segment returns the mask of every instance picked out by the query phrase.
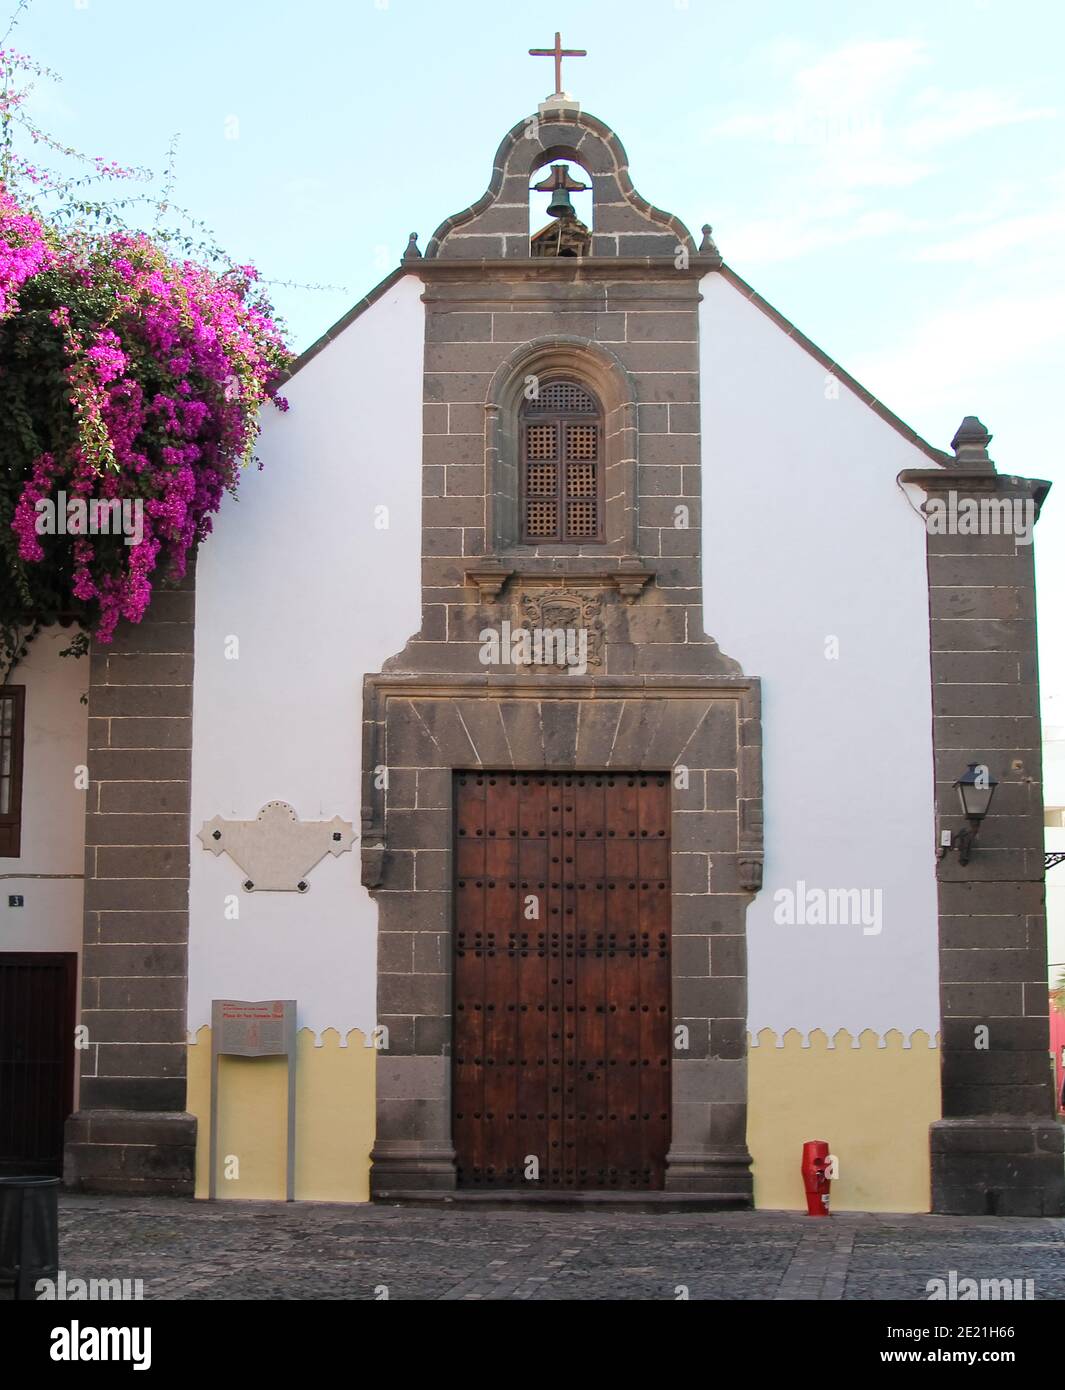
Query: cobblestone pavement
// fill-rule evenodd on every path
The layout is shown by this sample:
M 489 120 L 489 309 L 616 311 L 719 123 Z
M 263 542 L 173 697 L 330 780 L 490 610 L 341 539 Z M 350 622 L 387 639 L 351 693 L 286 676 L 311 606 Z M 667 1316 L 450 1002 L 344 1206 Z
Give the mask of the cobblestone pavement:
M 1036 1299 L 1065 1299 L 1065 1221 L 841 1213 L 824 1220 L 793 1213 L 753 1212 L 705 1213 L 575 1209 L 571 1211 L 188 1201 L 160 1198 L 64 1197 L 60 1206 L 60 1264 L 70 1278 L 142 1279 L 145 1299 L 271 1300 L 454 1299 L 612 1300 L 739 1299 L 925 1300 L 932 1278 L 1033 1279 Z

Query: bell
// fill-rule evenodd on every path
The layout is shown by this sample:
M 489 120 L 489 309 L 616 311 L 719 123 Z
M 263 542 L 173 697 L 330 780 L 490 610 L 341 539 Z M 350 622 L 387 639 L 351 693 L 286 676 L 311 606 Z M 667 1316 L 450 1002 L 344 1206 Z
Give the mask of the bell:
M 552 197 L 547 209 L 547 214 L 552 217 L 561 218 L 575 216 L 568 190 L 561 188 L 556 188 L 553 192 Z
M 551 173 L 548 178 L 533 186 L 534 190 L 540 192 L 549 191 L 552 195 L 547 211 L 549 216 L 557 218 L 575 217 L 569 194 L 573 191 L 585 191 L 588 186 L 569 177 L 568 167 L 564 164 L 551 165 Z

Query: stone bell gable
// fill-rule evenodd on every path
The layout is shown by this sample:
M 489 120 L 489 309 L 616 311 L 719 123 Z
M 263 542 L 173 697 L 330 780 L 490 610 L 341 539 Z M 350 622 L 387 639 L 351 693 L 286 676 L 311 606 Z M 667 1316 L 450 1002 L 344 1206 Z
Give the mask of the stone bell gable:
M 583 166 L 591 178 L 593 210 L 592 258 L 675 258 L 681 248 L 691 256 L 697 252 L 692 237 L 680 219 L 651 206 L 634 188 L 628 169 L 628 157 L 619 139 L 601 120 L 581 111 L 574 103 L 545 102 L 537 114 L 515 124 L 496 151 L 489 188 L 474 204 L 444 220 L 433 235 L 424 253 L 427 259 L 522 260 L 530 258 L 529 191 L 532 173 L 553 161 L 571 160 Z

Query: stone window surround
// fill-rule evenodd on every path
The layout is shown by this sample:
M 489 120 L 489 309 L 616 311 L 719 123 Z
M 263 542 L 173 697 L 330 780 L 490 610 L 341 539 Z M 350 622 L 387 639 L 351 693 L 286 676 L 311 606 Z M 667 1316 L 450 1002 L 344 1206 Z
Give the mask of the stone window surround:
M 395 845 L 386 789 L 376 787 L 374 768 L 405 765 L 394 756 L 396 741 L 410 735 L 412 716 L 422 727 L 433 773 L 469 770 L 576 771 L 672 771 L 713 708 L 733 702 L 735 736 L 712 770 L 736 777 L 736 800 L 718 809 L 674 787 L 671 844 L 674 1024 L 689 1024 L 694 1039 L 691 1053 L 675 1052 L 672 1070 L 672 1140 L 667 1164 L 666 1191 L 699 1193 L 728 1205 L 750 1205 L 752 1193 L 746 1137 L 746 1000 L 745 909 L 762 876 L 761 736 L 757 680 L 741 676 L 548 678 L 453 675 L 386 675 L 366 677 L 364 730 L 363 881 L 379 903 L 380 931 L 439 932 L 439 905 L 447 898 L 445 973 L 423 981 L 441 992 L 441 1018 L 418 1019 L 433 1042 L 378 1056 L 377 1127 L 372 1184 L 375 1197 L 437 1195 L 455 1186 L 454 1151 L 451 1143 L 450 1048 L 452 895 L 450 882 L 425 893 L 426 923 L 419 919 L 419 891 L 390 892 L 392 849 L 402 853 L 411 844 Z M 452 812 L 449 804 L 428 813 L 447 838 L 417 848 L 450 850 Z M 715 899 L 734 913 L 728 929 L 713 925 Z M 715 848 L 728 815 L 733 818 L 724 853 Z M 523 719 L 537 731 L 523 740 L 514 736 Z M 707 765 L 690 765 L 697 788 Z M 378 1006 L 382 1021 L 397 1010 Z M 728 1041 L 712 1030 L 716 1020 Z M 710 889 L 711 873 L 721 886 Z
M 638 510 L 637 478 L 639 441 L 635 387 L 629 374 L 614 353 L 602 343 L 573 336 L 547 335 L 517 346 L 493 374 L 486 402 L 486 536 L 490 538 L 490 560 L 531 560 L 548 557 L 611 556 L 637 560 Z M 589 388 L 599 400 L 603 411 L 605 518 L 604 541 L 534 546 L 520 542 L 520 502 L 519 415 L 528 376 L 566 376 Z

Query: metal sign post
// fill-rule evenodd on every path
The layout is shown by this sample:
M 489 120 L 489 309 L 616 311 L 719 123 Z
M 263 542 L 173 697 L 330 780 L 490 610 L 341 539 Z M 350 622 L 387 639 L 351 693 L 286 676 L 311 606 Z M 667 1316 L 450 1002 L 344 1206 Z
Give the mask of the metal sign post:
M 219 1088 L 219 1058 L 223 1055 L 248 1057 L 283 1056 L 287 1057 L 287 1116 L 286 1201 L 294 1201 L 295 1167 L 295 1128 L 296 1000 L 255 1001 L 212 1000 L 211 1117 L 209 1199 L 217 1199 L 217 1183 Z

